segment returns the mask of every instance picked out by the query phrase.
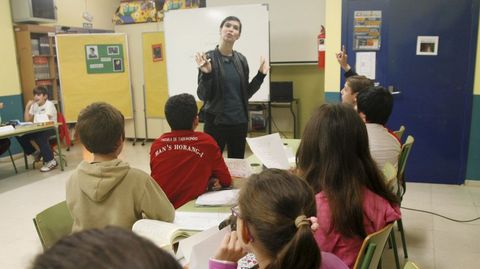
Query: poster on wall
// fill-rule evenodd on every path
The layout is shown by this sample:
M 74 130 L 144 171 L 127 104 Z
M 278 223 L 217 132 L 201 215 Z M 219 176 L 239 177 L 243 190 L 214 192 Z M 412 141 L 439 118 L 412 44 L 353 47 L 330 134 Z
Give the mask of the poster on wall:
M 89 44 L 85 45 L 86 67 L 88 74 L 113 73 L 124 72 L 124 65 L 123 44 Z
M 416 55 L 425 55 L 434 56 L 438 55 L 439 36 L 418 36 L 417 38 Z
M 374 10 L 372 11 L 355 11 L 354 16 L 353 39 L 354 39 L 353 46 L 353 50 L 379 50 L 381 45 L 381 33 L 382 15 L 382 11 L 378 10 Z
M 153 62 L 155 62 L 162 61 L 163 59 L 162 44 L 156 44 L 152 45 L 152 56 Z

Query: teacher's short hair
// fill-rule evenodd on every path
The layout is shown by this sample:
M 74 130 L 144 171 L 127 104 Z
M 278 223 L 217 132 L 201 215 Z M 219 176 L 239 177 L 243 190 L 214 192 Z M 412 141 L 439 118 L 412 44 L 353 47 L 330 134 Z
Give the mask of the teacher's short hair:
M 222 20 L 222 21 L 220 25 L 220 28 L 222 28 L 227 21 L 236 21 L 238 22 L 240 27 L 239 26 L 239 31 L 241 34 L 242 28 L 242 24 L 239 18 L 235 16 L 229 16 Z

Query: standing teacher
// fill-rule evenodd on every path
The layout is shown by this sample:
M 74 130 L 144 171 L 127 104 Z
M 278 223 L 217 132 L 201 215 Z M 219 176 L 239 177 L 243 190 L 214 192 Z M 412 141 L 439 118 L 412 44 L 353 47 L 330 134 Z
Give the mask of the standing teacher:
M 264 58 L 260 58 L 260 66 L 257 74 L 249 83 L 249 70 L 247 59 L 240 53 L 233 50 L 234 42 L 240 38 L 242 25 L 239 19 L 233 16 L 228 16 L 220 23 L 220 41 L 216 48 L 206 53 L 196 53 L 196 61 L 199 69 L 197 95 L 204 103 L 203 109 L 204 117 L 204 131 L 213 137 L 223 153 L 226 144 L 229 158 L 244 158 L 244 154 L 248 127 L 248 100 L 257 92 L 269 70 L 269 66 Z

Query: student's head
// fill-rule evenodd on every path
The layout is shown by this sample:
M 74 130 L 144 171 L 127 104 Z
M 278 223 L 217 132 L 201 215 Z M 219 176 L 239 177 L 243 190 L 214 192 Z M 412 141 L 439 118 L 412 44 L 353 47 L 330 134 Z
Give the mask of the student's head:
M 319 268 L 321 261 L 321 256 L 312 231 L 309 217 L 316 216 L 316 208 L 313 190 L 309 187 L 307 183 L 296 176 L 286 171 L 275 169 L 268 169 L 258 174 L 252 175 L 240 192 L 238 205 L 237 232 L 240 239 L 246 249 L 253 252 L 260 251 L 268 256 L 271 260 L 269 268 L 290 268 L 315 269 Z
M 76 126 L 76 131 L 82 143 L 89 152 L 96 154 L 114 154 L 118 155 L 121 151 L 125 136 L 124 125 L 124 117 L 120 111 L 109 104 L 102 102 L 95 102 L 83 109 L 79 114 Z
M 310 184 L 317 193 L 323 191 L 329 199 L 329 204 L 332 214 L 332 222 L 335 229 L 346 236 L 365 236 L 363 221 L 363 189 L 367 188 L 391 202 L 396 202 L 396 198 L 388 189 L 383 178 L 370 154 L 368 138 L 366 127 L 357 112 L 350 106 L 342 104 L 325 104 L 315 110 L 305 128 L 297 154 L 297 167 L 301 176 Z M 345 212 L 352 212 L 346 215 Z
M 198 124 L 198 110 L 197 105 L 195 99 L 191 94 L 184 93 L 172 96 L 168 99 L 165 105 L 165 114 L 167 121 L 169 125 L 172 130 L 191 130 L 195 129 Z
M 40 105 L 43 105 L 46 101 L 48 98 L 48 93 L 47 89 L 43 86 L 37 86 L 33 89 L 34 101 Z
M 351 76 L 347 78 L 344 87 L 341 91 L 342 101 L 342 103 L 347 103 L 353 105 L 357 104 L 356 103 L 356 98 L 358 93 L 363 90 L 373 86 L 373 81 L 364 76 L 360 76 L 356 75 L 357 76 Z
M 221 38 L 226 41 L 234 42 L 235 41 L 239 38 L 242 30 L 242 26 L 241 22 L 239 18 L 234 16 L 228 16 L 221 22 L 220 26 L 220 30 Z
M 94 54 L 95 52 L 95 48 L 91 47 L 90 48 L 90 53 Z
M 390 117 L 393 107 L 393 98 L 392 94 L 388 90 L 380 86 L 372 87 L 360 92 L 357 96 L 357 110 L 360 115 L 365 122 L 370 123 L 375 123 L 385 125 Z
M 166 269 L 180 269 L 181 267 L 172 256 L 154 245 L 153 243 L 148 240 L 135 235 L 132 231 L 114 227 L 109 227 L 102 229 L 93 229 L 75 233 L 60 240 L 52 247 L 35 258 L 32 269 L 87 269 L 94 268 L 98 269 L 123 268 L 128 269 L 132 268 L 153 269 L 165 268 Z

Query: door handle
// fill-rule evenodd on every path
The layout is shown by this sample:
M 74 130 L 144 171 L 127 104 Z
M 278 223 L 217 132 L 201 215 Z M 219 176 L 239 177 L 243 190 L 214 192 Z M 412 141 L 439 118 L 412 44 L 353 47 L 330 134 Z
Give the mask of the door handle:
M 397 95 L 401 94 L 401 93 L 400 89 L 399 89 L 392 85 L 389 85 L 387 88 L 389 92 L 393 95 Z

